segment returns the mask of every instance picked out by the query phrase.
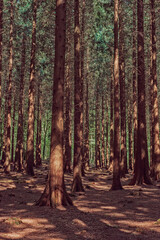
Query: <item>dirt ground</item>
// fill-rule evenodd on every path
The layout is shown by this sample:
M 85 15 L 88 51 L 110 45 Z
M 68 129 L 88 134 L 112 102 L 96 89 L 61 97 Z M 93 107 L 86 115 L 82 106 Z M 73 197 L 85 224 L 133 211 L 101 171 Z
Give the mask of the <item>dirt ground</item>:
M 97 171 L 93 169 L 89 170 L 83 179 L 83 183 L 85 187 L 85 193 L 70 194 L 70 189 L 72 178 L 72 174 L 65 175 L 67 189 L 73 201 L 74 205 L 66 208 L 53 209 L 49 207 L 39 207 L 34 205 L 36 200 L 38 200 L 45 186 L 45 178 L 47 174 L 47 167 L 44 166 L 35 171 L 35 177 L 30 177 L 25 174 L 13 172 L 9 175 L 4 175 L 2 167 L 0 170 L 0 240 L 10 240 L 14 239 L 19 240 L 49 240 L 53 239 L 58 240 L 88 240 L 92 239 L 96 240 L 141 240 L 145 239 L 150 240 L 160 240 L 160 183 L 157 183 L 153 186 L 128 186 L 131 175 L 128 174 L 122 181 L 124 190 L 113 191 L 109 191 L 112 183 L 112 175 L 105 170 L 101 171 Z

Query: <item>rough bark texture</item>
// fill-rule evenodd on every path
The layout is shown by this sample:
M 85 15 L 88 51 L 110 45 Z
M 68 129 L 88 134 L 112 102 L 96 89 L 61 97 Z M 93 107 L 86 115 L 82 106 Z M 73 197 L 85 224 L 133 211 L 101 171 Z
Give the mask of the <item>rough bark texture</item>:
M 36 22 L 37 4 L 37 0 L 34 0 L 33 5 L 33 16 L 32 35 L 32 44 L 31 55 L 30 72 L 29 89 L 29 93 L 28 112 L 28 122 L 27 139 L 27 143 L 26 162 L 27 166 L 26 167 L 27 174 L 34 176 L 34 171 L 33 167 L 34 163 L 34 114 L 35 96 L 35 61 L 36 43 Z
M 79 13 L 79 0 L 75 0 L 74 8 L 75 20 L 74 41 L 74 53 L 75 57 L 74 62 L 74 89 L 75 87 L 74 94 L 74 151 L 73 176 L 72 191 L 84 191 L 82 184 L 81 172 L 82 166 L 82 152 L 83 144 L 82 140 L 83 134 L 83 84 L 81 76 L 80 59 L 81 46 L 80 41 L 80 34 Z
M 119 112 L 120 108 L 119 97 L 119 60 L 118 41 L 118 10 L 119 0 L 115 0 L 114 3 L 114 150 L 113 169 L 113 180 L 111 190 L 117 190 L 122 189 L 121 183 L 120 180 L 120 140 L 119 121 Z
M 46 186 L 42 195 L 37 204 L 41 206 L 44 205 L 48 205 L 52 207 L 55 207 L 63 205 L 72 204 L 72 202 L 67 193 L 65 189 L 64 179 L 63 156 L 63 114 L 64 92 L 64 76 L 65 54 L 65 40 L 66 8 L 66 0 L 56 0 L 56 18 L 55 41 L 55 54 L 54 77 L 53 94 L 52 117 L 51 145 L 50 162 L 50 168 L 47 181 Z
M 151 62 L 150 73 L 151 80 L 150 78 L 151 84 L 151 108 L 152 110 L 151 115 L 152 121 L 151 132 L 151 136 L 152 142 L 151 140 L 152 145 L 151 150 L 152 152 L 151 157 L 152 155 L 151 175 L 155 180 L 159 180 L 160 178 L 160 149 L 159 130 L 159 125 L 158 106 L 158 102 L 157 91 L 158 93 L 157 84 L 157 75 L 156 56 L 156 35 L 155 16 L 155 0 L 150 0 L 151 12 Z
M 122 8 L 123 10 L 122 0 L 120 0 L 119 3 L 119 69 L 120 87 L 120 101 L 121 119 L 121 158 L 120 163 L 121 173 L 121 177 L 124 177 L 127 172 L 127 160 L 126 141 L 126 106 L 125 87 L 125 59 L 124 52 L 125 48 L 124 43 L 124 18 L 123 13 L 124 15 Z
M 2 94 L 1 90 L 2 86 L 2 40 L 3 24 L 3 0 L 0 0 L 0 155 L 1 157 L 2 145 L 2 115 L 1 111 L 2 105 Z
M 7 94 L 7 134 L 6 143 L 5 154 L 4 171 L 5 173 L 9 173 L 10 171 L 10 146 L 11 140 L 10 142 L 11 134 L 11 109 L 12 91 L 12 78 L 13 60 L 13 0 L 11 0 L 10 3 L 10 32 L 9 51 L 9 80 Z
M 148 160 L 147 141 L 146 131 L 145 102 L 145 76 L 144 55 L 144 38 L 143 17 L 143 0 L 138 0 L 137 3 L 138 28 L 137 31 L 138 35 L 137 37 L 138 43 L 137 41 L 138 61 L 138 66 L 137 70 L 138 80 L 138 122 L 137 143 L 137 151 L 134 169 L 134 176 L 131 182 L 132 185 L 137 184 L 139 185 L 144 183 L 148 184 L 152 184 L 151 183 L 149 176 L 149 167 Z
M 21 62 L 21 71 L 20 88 L 19 100 L 18 115 L 18 123 L 17 136 L 17 140 L 15 156 L 15 169 L 19 171 L 19 172 L 22 171 L 23 167 L 23 111 L 24 93 L 24 83 L 25 65 L 25 58 L 26 52 L 25 45 L 26 37 L 24 33 L 23 38 L 22 45 Z

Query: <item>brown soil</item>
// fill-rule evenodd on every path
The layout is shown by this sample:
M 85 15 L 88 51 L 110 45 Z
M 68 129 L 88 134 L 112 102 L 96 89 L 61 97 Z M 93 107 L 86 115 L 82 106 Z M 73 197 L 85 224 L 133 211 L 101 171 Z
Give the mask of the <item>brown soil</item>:
M 44 188 L 47 170 L 45 166 L 35 171 L 35 177 L 30 177 L 25 174 L 12 172 L 8 175 L 3 174 L 3 169 L 0 169 L 0 240 L 10 240 L 14 239 L 19 240 L 49 240 L 53 239 L 58 240 L 85 240 L 89 239 L 106 240 L 129 240 L 141 240 L 145 239 L 152 240 L 160 240 L 160 184 L 156 182 L 156 186 L 128 186 L 130 175 L 122 180 L 124 190 L 109 191 L 112 181 L 112 175 L 104 170 L 102 171 L 97 171 L 93 169 L 89 170 L 83 179 L 83 183 L 85 188 L 85 193 L 70 194 L 75 205 L 66 208 L 52 209 L 48 207 L 39 207 L 34 205 L 35 201 L 39 198 Z M 68 191 L 69 193 L 72 180 L 72 175 L 67 174 L 65 178 Z

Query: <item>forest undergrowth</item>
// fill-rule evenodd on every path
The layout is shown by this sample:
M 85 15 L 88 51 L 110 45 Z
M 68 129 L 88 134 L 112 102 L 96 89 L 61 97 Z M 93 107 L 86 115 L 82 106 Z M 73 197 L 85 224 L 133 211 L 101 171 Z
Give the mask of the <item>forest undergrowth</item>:
M 122 180 L 123 190 L 110 191 L 112 180 L 112 175 L 109 171 L 103 170 L 90 169 L 83 178 L 83 184 L 86 192 L 72 193 L 70 192 L 72 180 L 72 174 L 65 174 L 66 187 L 68 192 L 73 200 L 74 206 L 62 207 L 56 209 L 48 207 L 39 207 L 34 204 L 39 198 L 44 188 L 48 171 L 47 165 L 43 164 L 39 169 L 35 169 L 35 176 L 31 177 L 23 173 L 12 172 L 8 175 L 5 175 L 2 168 L 0 170 L 0 240 L 23 240 L 21 239 L 30 240 L 48 240 L 52 239 L 59 240 L 84 240 L 88 239 L 111 240 L 132 239 L 141 240 L 145 239 L 152 240 L 160 240 L 160 182 L 156 182 L 151 186 L 144 185 L 142 186 L 129 186 L 129 182 L 131 178 L 131 173 L 126 175 Z

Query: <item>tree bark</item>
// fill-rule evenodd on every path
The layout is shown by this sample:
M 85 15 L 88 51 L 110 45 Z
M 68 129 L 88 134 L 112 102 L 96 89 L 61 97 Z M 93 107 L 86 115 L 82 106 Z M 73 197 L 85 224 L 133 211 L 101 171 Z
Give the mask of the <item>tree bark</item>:
M 37 5 L 37 0 L 34 0 L 33 5 L 33 16 L 32 35 L 32 44 L 31 55 L 30 72 L 29 89 L 29 93 L 28 112 L 28 122 L 27 139 L 27 143 L 26 162 L 27 166 L 26 167 L 27 174 L 31 175 L 32 176 L 34 175 L 34 171 L 33 167 L 34 163 L 34 113 L 35 95 L 35 61 L 36 43 L 36 23 Z
M 152 142 L 152 149 L 151 147 L 152 155 L 151 153 L 152 158 L 151 171 L 151 175 L 154 179 L 155 180 L 159 180 L 160 178 L 160 149 L 159 130 L 159 125 L 158 106 L 158 102 L 157 91 L 158 93 L 157 84 L 157 78 L 156 53 L 156 39 L 155 12 L 155 0 L 150 0 L 151 12 L 151 64 L 150 69 L 151 77 L 150 81 L 151 87 L 151 106 L 152 110 L 151 114 L 152 118 L 151 135 L 151 140 L 152 138 L 151 144 Z
M 37 102 L 38 100 L 37 107 L 37 129 L 36 144 L 36 167 L 38 167 L 42 165 L 41 154 L 41 97 L 40 84 L 38 81 L 38 92 L 37 99 L 38 97 Z
M 145 99 L 145 75 L 144 54 L 144 38 L 143 17 L 143 0 L 137 0 L 137 5 L 138 27 L 138 32 L 137 40 L 138 62 L 138 66 L 137 70 L 138 80 L 138 122 L 137 143 L 137 152 L 135 161 L 134 172 L 134 176 L 130 184 L 134 185 L 135 184 L 141 185 L 142 183 L 151 184 L 151 181 L 149 177 L 149 165 L 148 160 L 147 141 L 146 130 L 146 126 Z
M 101 148 L 102 156 L 102 168 L 106 167 L 105 166 L 105 147 L 104 132 L 104 99 L 102 95 L 102 134 L 101 132 L 102 140 L 102 150 Z
M 2 110 L 1 112 L 2 106 L 2 90 L 1 92 L 2 84 L 2 46 L 3 42 L 2 44 L 3 28 L 3 0 L 0 0 L 0 155 L 1 157 L 2 145 Z
M 81 46 L 80 39 L 80 34 L 79 13 L 79 0 L 75 0 L 74 9 L 75 18 L 74 43 L 74 57 L 75 55 L 74 64 L 74 82 L 75 80 L 74 86 L 75 90 L 74 91 L 74 156 L 73 171 L 73 175 L 72 192 L 80 191 L 84 191 L 82 183 L 82 177 L 81 179 L 82 171 L 82 158 L 83 140 L 82 142 L 83 134 L 83 84 L 81 76 L 80 59 Z
M 18 121 L 17 138 L 16 148 L 15 157 L 15 169 L 19 171 L 20 173 L 23 169 L 23 112 L 24 94 L 24 81 L 25 67 L 26 49 L 25 45 L 26 39 L 25 33 L 24 32 L 22 43 L 21 63 L 21 67 L 20 86 L 19 103 L 18 112 Z
M 66 19 L 66 0 L 56 0 L 56 22 L 55 27 L 56 25 L 55 34 L 55 56 L 54 75 L 53 94 L 52 117 L 51 145 L 50 162 L 50 167 L 48 176 L 48 180 L 46 186 L 42 195 L 37 203 L 38 206 L 47 205 L 54 207 L 70 204 L 72 205 L 72 202 L 67 193 L 65 187 L 64 178 L 63 155 L 63 115 L 64 93 L 64 77 L 65 55 L 65 33 L 66 27 L 65 29 Z
M 10 171 L 10 154 L 11 132 L 11 109 L 12 91 L 12 78 L 13 60 L 13 0 L 11 0 L 10 3 L 10 33 L 9 50 L 10 48 L 9 55 L 9 80 L 7 94 L 8 95 L 7 98 L 7 132 L 6 145 L 5 154 L 4 171 L 5 173 L 9 173 Z
M 118 10 L 119 0 L 115 0 L 114 3 L 114 150 L 113 169 L 113 180 L 111 190 L 117 190 L 122 189 L 121 183 L 120 180 L 120 140 L 119 121 L 119 111 L 120 107 L 119 100 L 119 60 L 118 41 Z
M 120 87 L 120 100 L 121 118 L 121 157 L 120 162 L 121 174 L 120 172 L 121 177 L 125 177 L 125 175 L 127 172 L 127 159 L 126 140 L 126 106 L 125 87 L 125 62 L 124 53 L 125 49 L 124 42 L 124 22 L 123 17 L 124 19 L 123 12 L 122 8 L 123 10 L 122 0 L 120 0 L 119 3 L 119 69 Z

